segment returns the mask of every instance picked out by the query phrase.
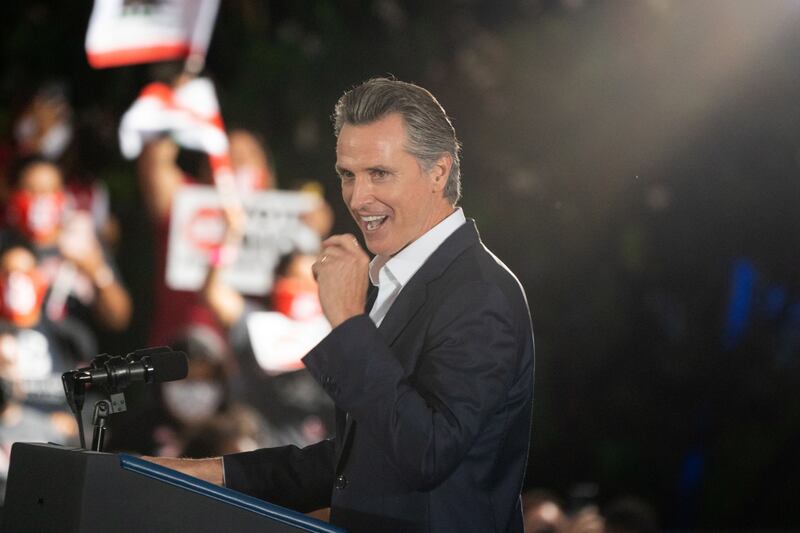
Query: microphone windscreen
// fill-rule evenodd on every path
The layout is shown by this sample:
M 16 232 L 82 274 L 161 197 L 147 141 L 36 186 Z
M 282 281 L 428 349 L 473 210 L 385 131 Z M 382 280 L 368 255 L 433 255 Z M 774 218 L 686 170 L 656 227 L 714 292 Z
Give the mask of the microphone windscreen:
M 185 378 L 188 372 L 188 363 L 186 353 L 178 351 L 170 351 L 172 352 L 149 356 L 150 364 L 152 367 L 152 383 L 165 382 L 179 380 Z

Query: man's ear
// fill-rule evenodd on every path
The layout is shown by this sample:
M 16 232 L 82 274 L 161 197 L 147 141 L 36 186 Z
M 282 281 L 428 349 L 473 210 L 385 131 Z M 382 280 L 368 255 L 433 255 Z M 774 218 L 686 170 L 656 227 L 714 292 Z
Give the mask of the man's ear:
M 453 162 L 452 157 L 449 153 L 444 153 L 431 167 L 429 171 L 429 176 L 431 180 L 433 188 L 433 192 L 439 192 L 443 191 L 447 182 Z

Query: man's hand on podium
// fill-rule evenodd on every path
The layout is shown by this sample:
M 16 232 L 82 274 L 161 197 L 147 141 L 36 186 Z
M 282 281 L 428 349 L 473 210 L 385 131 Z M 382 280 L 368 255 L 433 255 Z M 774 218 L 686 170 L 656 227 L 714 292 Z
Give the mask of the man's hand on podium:
M 154 463 L 206 481 L 216 485 L 224 486 L 223 466 L 223 462 L 221 457 L 201 459 L 170 458 L 163 457 L 142 456 L 141 458 Z

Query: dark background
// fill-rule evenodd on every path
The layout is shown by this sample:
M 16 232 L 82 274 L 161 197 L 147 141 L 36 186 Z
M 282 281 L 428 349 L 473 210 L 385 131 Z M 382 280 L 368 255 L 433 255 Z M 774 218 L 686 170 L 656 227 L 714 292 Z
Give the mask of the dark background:
M 800 179 L 800 2 L 789 0 L 553 0 L 481 1 L 317 0 L 274 2 L 226 0 L 220 10 L 206 71 L 216 81 L 226 123 L 262 132 L 273 152 L 281 186 L 308 179 L 321 180 L 338 215 L 336 231 L 354 231 L 341 206 L 333 170 L 334 142 L 328 116 L 341 92 L 367 77 L 389 74 L 428 87 L 450 113 L 463 144 L 464 210 L 478 220 L 484 242 L 516 272 L 528 292 L 537 342 L 536 399 L 527 486 L 553 488 L 566 498 L 577 483 L 597 483 L 599 503 L 633 493 L 653 503 L 665 528 L 800 528 L 800 460 L 800 289 L 798 281 Z M 13 116 L 39 82 L 55 78 L 68 81 L 82 132 L 88 138 L 85 163 L 107 182 L 124 231 L 117 257 L 136 300 L 136 319 L 129 333 L 105 340 L 111 350 L 141 347 L 150 298 L 148 235 L 131 163 L 122 160 L 115 141 L 118 119 L 153 73 L 149 66 L 136 66 L 97 71 L 87 65 L 83 44 L 91 2 L 7 2 L 0 18 L 0 129 L 7 137 Z

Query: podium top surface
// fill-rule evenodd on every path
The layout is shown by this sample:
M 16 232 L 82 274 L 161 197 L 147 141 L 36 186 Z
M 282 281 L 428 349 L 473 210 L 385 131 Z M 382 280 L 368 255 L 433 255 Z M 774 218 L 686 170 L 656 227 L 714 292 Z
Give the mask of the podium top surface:
M 345 533 L 345 530 L 295 511 L 281 507 L 227 488 L 218 486 L 205 481 L 139 458 L 126 454 L 119 454 L 120 464 L 122 468 L 214 499 L 269 518 L 273 520 L 304 529 L 311 532 L 326 533 Z

